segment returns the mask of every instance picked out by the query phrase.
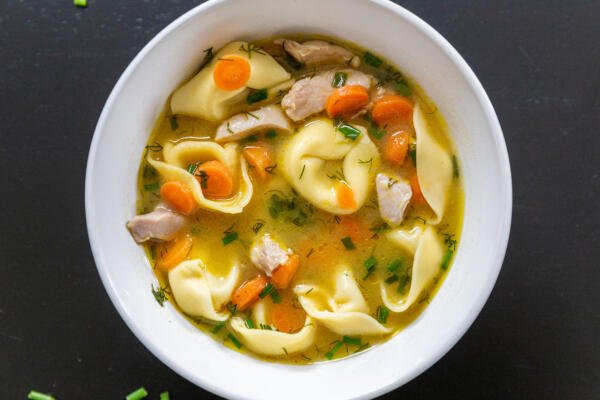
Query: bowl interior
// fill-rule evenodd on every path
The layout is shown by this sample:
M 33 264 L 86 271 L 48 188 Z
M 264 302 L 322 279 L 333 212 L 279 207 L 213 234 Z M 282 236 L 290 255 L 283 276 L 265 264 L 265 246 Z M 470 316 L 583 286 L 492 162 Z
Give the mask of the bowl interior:
M 265 399 L 280 398 L 283 392 L 288 399 L 315 397 L 333 399 L 365 398 L 386 392 L 408 381 L 426 369 L 448 351 L 475 319 L 490 293 L 502 263 L 509 232 L 512 194 L 507 153 L 498 121 L 485 93 L 467 65 L 443 38 L 422 21 L 402 8 L 386 1 L 332 0 L 262 0 L 244 1 L 224 0 L 205 3 L 181 17 L 155 37 L 132 62 L 115 87 L 99 120 L 90 152 L 86 181 L 86 214 L 91 245 L 100 274 L 110 297 L 127 324 L 146 346 L 166 364 L 191 381 L 221 395 L 231 398 Z M 135 214 L 136 174 L 149 133 L 170 92 L 197 67 L 207 47 L 218 48 L 234 39 L 250 39 L 297 32 L 323 34 L 354 42 L 386 57 L 422 86 L 446 118 L 462 167 L 466 198 L 466 207 L 462 239 L 449 275 L 429 306 L 413 324 L 389 341 L 362 354 L 337 361 L 301 367 L 262 362 L 230 350 L 195 329 L 169 304 L 159 308 L 150 292 L 150 285 L 156 281 L 142 249 L 134 243 L 124 224 Z

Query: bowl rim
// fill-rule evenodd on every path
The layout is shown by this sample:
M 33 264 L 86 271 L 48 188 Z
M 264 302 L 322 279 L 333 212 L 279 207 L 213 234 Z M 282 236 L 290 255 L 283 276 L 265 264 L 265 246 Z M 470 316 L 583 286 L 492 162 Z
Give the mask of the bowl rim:
M 499 121 L 489 98 L 482 85 L 470 67 L 454 47 L 438 32 L 425 21 L 405 8 L 388 0 L 362 0 L 384 8 L 400 17 L 427 36 L 451 62 L 462 75 L 473 93 L 479 105 L 484 109 L 497 153 L 503 186 L 501 191 L 505 197 L 504 207 L 498 211 L 502 224 L 495 254 L 493 267 L 478 298 L 473 301 L 471 309 L 463 315 L 460 327 L 447 337 L 438 352 L 428 354 L 425 361 L 411 371 L 389 384 L 367 393 L 360 395 L 354 398 L 372 398 L 389 392 L 405 384 L 424 372 L 449 352 L 471 326 L 483 308 L 492 291 L 502 266 L 508 243 L 512 218 L 513 191 L 510 164 L 506 144 Z M 153 343 L 117 299 L 116 289 L 101 261 L 100 251 L 96 236 L 95 211 L 92 206 L 93 198 L 93 185 L 92 174 L 99 142 L 110 111 L 126 83 L 149 52 L 169 34 L 197 15 L 232 0 L 210 0 L 187 11 L 170 23 L 159 32 L 142 48 L 128 65 L 111 91 L 103 108 L 95 128 L 88 155 L 85 177 L 85 207 L 87 231 L 93 256 L 99 275 L 112 303 L 125 323 L 134 334 L 153 355 L 182 377 L 208 391 L 227 398 L 247 398 L 234 391 L 217 385 L 180 367 L 172 357 Z

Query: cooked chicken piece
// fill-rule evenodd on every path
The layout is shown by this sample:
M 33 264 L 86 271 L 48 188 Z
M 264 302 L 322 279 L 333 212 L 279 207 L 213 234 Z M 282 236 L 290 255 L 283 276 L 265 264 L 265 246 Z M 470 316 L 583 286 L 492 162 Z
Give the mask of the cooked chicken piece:
M 360 65 L 360 58 L 341 46 L 336 45 L 320 40 L 312 40 L 301 43 L 292 40 L 284 39 L 279 39 L 274 42 L 277 44 L 281 44 L 285 51 L 293 57 L 297 61 L 309 67 L 318 65 L 335 64 L 340 64 L 349 65 L 356 68 Z
M 378 173 L 375 181 L 378 198 L 379 208 L 380 214 L 383 220 L 393 227 L 402 223 L 405 211 L 412 197 L 412 192 L 410 184 L 406 181 L 389 176 L 383 173 Z
M 256 267 L 264 271 L 269 276 L 271 276 L 274 270 L 279 266 L 287 262 L 291 253 L 290 249 L 285 250 L 275 241 L 271 238 L 269 234 L 264 234 L 252 247 L 250 256 L 252 261 Z
M 364 87 L 369 90 L 373 84 L 374 80 L 372 76 L 356 70 L 329 70 L 316 75 L 313 77 L 307 77 L 296 82 L 282 100 L 281 105 L 288 117 L 295 121 L 303 120 L 310 115 L 324 111 L 328 97 L 332 94 L 335 89 L 332 85 L 332 81 L 336 72 L 344 72 L 348 75 L 344 86 L 359 85 Z
M 221 124 L 217 130 L 215 138 L 215 142 L 226 142 L 239 140 L 249 136 L 260 131 L 272 129 L 289 132 L 292 128 L 289 121 L 279 106 L 275 105 L 266 106 L 254 111 L 237 114 L 226 120 Z
M 173 211 L 163 205 L 159 205 L 151 212 L 146 214 L 138 215 L 128 222 L 126 226 L 130 231 L 135 241 L 139 243 L 150 241 L 169 241 L 176 237 L 178 232 L 187 225 L 188 221 L 186 217 Z

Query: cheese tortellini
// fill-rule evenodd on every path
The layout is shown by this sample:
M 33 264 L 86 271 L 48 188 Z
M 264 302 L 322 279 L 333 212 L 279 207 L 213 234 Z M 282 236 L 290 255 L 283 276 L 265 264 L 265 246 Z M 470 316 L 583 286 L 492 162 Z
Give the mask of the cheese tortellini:
M 165 144 L 163 150 L 164 161 L 159 161 L 148 157 L 148 161 L 162 176 L 166 180 L 173 180 L 181 182 L 189 188 L 200 207 L 232 214 L 241 213 L 252 197 L 253 189 L 245 159 L 241 155 L 237 144 L 231 143 L 222 146 L 213 142 L 187 140 L 174 145 L 170 143 Z M 217 160 L 223 163 L 233 175 L 234 180 L 237 184 L 237 190 L 231 198 L 214 200 L 206 198 L 198 181 L 187 169 L 190 164 L 207 161 Z
M 283 157 L 284 171 L 288 181 L 294 189 L 316 207 L 335 214 L 349 214 L 358 210 L 365 202 L 373 185 L 373 179 L 380 162 L 380 157 L 376 147 L 370 139 L 363 127 L 355 125 L 360 132 L 359 136 L 354 140 L 348 138 L 334 126 L 333 121 L 326 119 L 316 119 L 305 125 L 288 143 Z M 340 204 L 338 193 L 339 185 L 348 185 L 355 201 L 350 207 L 346 204 Z
M 307 315 L 304 326 L 297 332 L 293 333 L 289 333 L 277 331 L 268 323 L 265 301 L 261 300 L 253 307 L 252 314 L 252 318 L 256 328 L 249 328 L 241 317 L 232 317 L 229 323 L 229 327 L 244 345 L 259 354 L 270 356 L 286 355 L 296 353 L 303 351 L 312 345 L 314 341 L 316 332 L 316 327 L 314 321 Z M 263 329 L 268 326 L 271 329 Z
M 282 91 L 288 89 L 293 83 L 291 75 L 268 54 L 263 50 L 247 42 L 237 41 L 227 45 L 215 54 L 212 60 L 196 75 L 173 93 L 170 105 L 173 113 L 195 116 L 212 121 L 218 121 L 244 109 L 250 89 L 267 90 L 267 99 L 271 99 Z M 219 87 L 216 83 L 213 75 L 218 62 L 229 56 L 237 56 L 247 61 L 250 67 L 249 77 L 243 86 L 233 90 L 226 90 Z
M 350 269 L 345 268 L 336 276 L 335 289 L 333 296 L 322 288 L 311 285 L 300 284 L 295 287 L 294 291 L 307 314 L 332 331 L 342 335 L 385 335 L 392 331 L 381 324 L 369 314 L 369 308 Z
M 402 296 L 397 293 L 394 287 L 381 282 L 381 295 L 383 303 L 393 312 L 403 312 L 410 308 L 419 298 L 423 291 L 431 285 L 433 280 L 439 272 L 444 254 L 444 247 L 435 231 L 435 228 L 429 226 L 424 229 L 416 226 L 409 231 L 399 229 L 388 233 L 387 234 L 388 239 L 395 243 L 405 251 L 414 256 L 411 277 L 410 288 L 407 295 Z
M 226 321 L 229 317 L 229 312 L 222 310 L 225 304 L 229 299 L 239 280 L 239 269 L 237 265 L 234 265 L 228 275 L 224 278 L 218 277 L 209 272 L 201 259 L 195 259 L 182 262 L 174 268 L 170 270 L 168 274 L 169 284 L 176 302 L 185 313 L 193 317 L 198 317 L 213 321 Z

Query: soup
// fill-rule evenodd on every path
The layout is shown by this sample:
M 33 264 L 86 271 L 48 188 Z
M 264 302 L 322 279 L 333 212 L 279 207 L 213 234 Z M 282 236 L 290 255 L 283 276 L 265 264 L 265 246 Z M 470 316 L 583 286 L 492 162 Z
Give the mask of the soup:
M 307 363 L 337 359 L 365 350 L 384 341 L 411 323 L 428 304 L 449 269 L 462 225 L 463 197 L 458 163 L 441 115 L 415 82 L 409 82 L 394 66 L 369 51 L 328 38 L 300 37 L 231 43 L 218 50 L 208 48 L 197 72 L 172 93 L 149 138 L 139 171 L 138 215 L 126 224 L 136 241 L 144 246 L 159 283 L 151 291 L 161 307 L 167 300 L 202 331 L 231 348 L 273 361 Z

